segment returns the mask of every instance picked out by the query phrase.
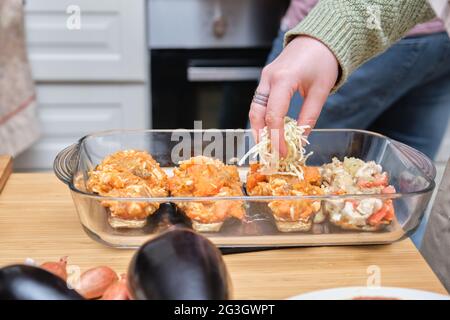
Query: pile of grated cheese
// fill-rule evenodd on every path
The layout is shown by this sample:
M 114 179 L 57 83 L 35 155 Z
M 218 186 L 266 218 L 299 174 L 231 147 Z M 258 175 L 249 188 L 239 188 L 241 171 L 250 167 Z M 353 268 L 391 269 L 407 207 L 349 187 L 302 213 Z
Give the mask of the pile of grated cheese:
M 255 161 L 259 156 L 259 162 L 261 166 L 260 172 L 267 175 L 274 174 L 288 175 L 297 176 L 300 180 L 304 179 L 303 167 L 307 159 L 313 153 L 311 152 L 307 154 L 304 145 L 309 143 L 305 134 L 306 130 L 310 128 L 309 126 L 298 126 L 297 122 L 293 119 L 285 116 L 284 123 L 284 135 L 287 149 L 287 153 L 286 157 L 282 158 L 279 157 L 278 150 L 271 150 L 271 145 L 268 127 L 265 127 L 262 131 L 260 142 L 251 148 L 242 158 L 239 162 L 240 166 L 251 156 Z

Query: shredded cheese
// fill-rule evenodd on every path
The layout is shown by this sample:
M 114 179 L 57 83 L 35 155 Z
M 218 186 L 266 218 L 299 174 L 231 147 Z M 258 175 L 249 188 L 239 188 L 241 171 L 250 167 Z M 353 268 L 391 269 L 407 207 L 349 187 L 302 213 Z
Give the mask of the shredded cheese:
M 307 126 L 298 126 L 296 121 L 288 117 L 285 117 L 284 122 L 284 134 L 287 150 L 287 156 L 284 158 L 280 158 L 277 150 L 271 150 L 271 145 L 268 127 L 265 127 L 262 131 L 260 142 L 251 148 L 242 158 L 239 162 L 240 166 L 251 156 L 255 160 L 259 157 L 259 161 L 261 165 L 260 172 L 264 174 L 277 174 L 298 176 L 297 177 L 303 181 L 304 178 L 302 166 L 304 166 L 307 159 L 313 152 L 307 154 L 304 145 L 309 143 L 305 135 L 305 131 L 311 127 Z

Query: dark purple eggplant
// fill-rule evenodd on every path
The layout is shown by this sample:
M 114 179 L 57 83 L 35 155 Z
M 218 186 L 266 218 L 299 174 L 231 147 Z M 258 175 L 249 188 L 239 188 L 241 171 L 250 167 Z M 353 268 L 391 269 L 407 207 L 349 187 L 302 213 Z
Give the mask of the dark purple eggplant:
M 150 233 L 161 233 L 173 227 L 192 228 L 192 223 L 190 219 L 173 203 L 162 203 L 159 208 L 154 214 L 149 217 L 149 222 L 147 226 L 147 231 Z
M 0 269 L 0 300 L 81 300 L 83 299 L 75 290 L 69 289 L 65 281 L 49 272 L 40 268 L 26 265 L 12 265 Z
M 228 273 L 220 252 L 207 238 L 189 229 L 173 228 L 144 244 L 135 254 L 130 264 L 128 272 L 128 280 L 129 290 L 132 298 L 142 300 L 183 300 L 190 299 L 197 300 L 230 299 L 231 283 Z

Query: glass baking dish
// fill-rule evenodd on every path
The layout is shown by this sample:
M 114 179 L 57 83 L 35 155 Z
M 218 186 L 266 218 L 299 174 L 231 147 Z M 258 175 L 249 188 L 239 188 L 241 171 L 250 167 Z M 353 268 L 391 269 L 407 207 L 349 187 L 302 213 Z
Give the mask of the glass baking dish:
M 89 192 L 86 187 L 89 171 L 93 169 L 108 155 L 121 150 L 134 149 L 148 151 L 169 176 L 179 160 L 188 159 L 192 156 L 203 155 L 219 159 L 228 164 L 233 164 L 255 144 L 250 130 L 121 130 L 96 133 L 84 137 L 58 154 L 54 162 L 54 171 L 58 178 L 69 186 L 82 226 L 89 236 L 99 242 L 112 247 L 125 248 L 137 247 L 158 233 L 174 225 L 192 227 L 192 222 L 180 208 L 181 204 L 191 204 L 195 203 L 210 204 L 218 201 L 239 202 L 245 209 L 245 222 L 232 218 L 225 221 L 218 231 L 205 233 L 218 247 L 263 247 L 373 244 L 391 243 L 408 235 L 419 225 L 434 188 L 435 168 L 431 160 L 419 151 L 382 135 L 362 130 L 326 129 L 311 131 L 307 151 L 314 152 L 308 159 L 308 166 L 318 166 L 330 162 L 332 158 L 356 157 L 366 161 L 372 160 L 381 165 L 389 175 L 390 183 L 396 188 L 396 193 L 389 194 L 353 195 L 290 196 L 245 196 L 245 183 L 249 165 L 248 161 L 238 168 L 240 178 L 243 183 L 244 196 L 224 197 L 110 198 Z M 274 201 L 313 201 L 323 204 L 348 200 L 359 201 L 369 197 L 385 201 L 392 200 L 395 210 L 395 216 L 391 224 L 378 231 L 344 230 L 326 221 L 314 223 L 309 231 L 282 232 L 277 229 L 269 204 Z M 159 204 L 159 209 L 147 218 L 131 227 L 112 227 L 109 221 L 112 213 L 102 204 L 104 200 L 119 203 L 130 203 Z

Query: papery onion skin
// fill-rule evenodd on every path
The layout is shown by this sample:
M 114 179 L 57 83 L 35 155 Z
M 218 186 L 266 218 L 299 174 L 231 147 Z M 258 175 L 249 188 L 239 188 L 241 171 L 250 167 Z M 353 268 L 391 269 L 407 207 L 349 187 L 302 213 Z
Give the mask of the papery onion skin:
M 67 280 L 67 260 L 67 256 L 61 258 L 58 262 L 46 262 L 40 265 L 41 268 L 46 270 L 50 272 L 59 277 L 65 281 Z
M 127 285 L 127 278 L 126 274 L 123 274 L 120 279 L 109 286 L 104 293 L 101 299 L 102 300 L 128 300 L 131 298 L 130 297 Z
M 89 299 L 99 298 L 103 295 L 110 285 L 117 281 L 118 279 L 117 275 L 114 270 L 106 266 L 102 266 L 90 269 L 81 274 L 77 290 L 84 298 Z

